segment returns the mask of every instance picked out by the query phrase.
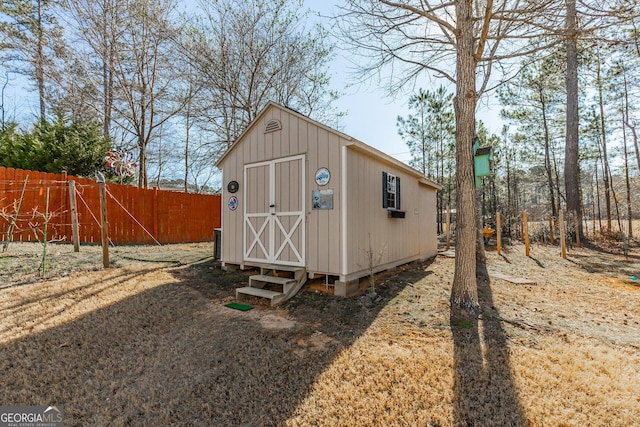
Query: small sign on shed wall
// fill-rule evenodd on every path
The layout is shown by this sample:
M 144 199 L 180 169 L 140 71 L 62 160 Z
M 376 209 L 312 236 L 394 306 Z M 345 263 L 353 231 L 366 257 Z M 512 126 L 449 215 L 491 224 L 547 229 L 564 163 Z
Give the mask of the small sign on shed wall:
M 333 189 L 327 189 L 325 190 L 312 190 L 312 210 L 322 210 L 333 209 Z

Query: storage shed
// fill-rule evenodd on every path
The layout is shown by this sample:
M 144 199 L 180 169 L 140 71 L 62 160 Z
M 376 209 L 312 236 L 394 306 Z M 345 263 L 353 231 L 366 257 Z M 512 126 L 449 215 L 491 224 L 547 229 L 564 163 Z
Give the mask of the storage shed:
M 413 168 L 353 138 L 309 118 L 295 111 L 271 102 L 258 115 L 218 162 L 223 178 L 221 248 L 221 260 L 225 268 L 232 266 L 261 268 L 261 274 L 251 277 L 250 286 L 237 290 L 242 293 L 270 298 L 273 304 L 286 300 L 296 293 L 307 278 L 324 277 L 333 284 L 337 295 L 346 295 L 356 287 L 359 279 L 369 274 L 370 264 L 377 272 L 416 260 L 437 255 L 436 226 L 436 192 L 440 187 Z

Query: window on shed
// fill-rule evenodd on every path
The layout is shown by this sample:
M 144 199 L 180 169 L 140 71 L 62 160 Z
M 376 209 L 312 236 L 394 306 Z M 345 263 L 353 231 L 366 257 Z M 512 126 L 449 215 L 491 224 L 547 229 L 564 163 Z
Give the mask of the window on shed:
M 385 172 L 383 172 L 382 175 L 383 197 L 383 208 L 399 210 L 401 209 L 400 198 L 400 178 L 395 175 Z

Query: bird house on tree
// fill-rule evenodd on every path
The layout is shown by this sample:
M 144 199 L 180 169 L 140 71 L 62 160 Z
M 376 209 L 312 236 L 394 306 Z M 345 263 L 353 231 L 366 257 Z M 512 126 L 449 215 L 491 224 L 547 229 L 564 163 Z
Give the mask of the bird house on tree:
M 482 177 L 486 176 L 490 176 L 494 174 L 493 169 L 493 150 L 491 146 L 483 147 L 479 147 L 478 139 L 476 139 L 473 146 L 474 152 L 474 165 L 476 188 L 480 188 L 482 184 Z

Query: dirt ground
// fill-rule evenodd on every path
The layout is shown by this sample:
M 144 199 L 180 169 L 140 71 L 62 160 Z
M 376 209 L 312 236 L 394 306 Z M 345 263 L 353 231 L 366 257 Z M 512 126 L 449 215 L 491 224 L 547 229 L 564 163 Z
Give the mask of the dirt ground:
M 249 272 L 223 272 L 212 259 L 212 244 L 126 247 L 111 249 L 112 269 L 102 269 L 101 248 L 85 245 L 77 255 L 70 245 L 50 245 L 45 279 L 39 276 L 42 246 L 16 242 L 0 258 L 0 405 L 63 405 L 68 426 L 105 425 L 322 426 L 635 426 L 640 418 L 640 287 L 631 276 L 640 276 L 640 253 L 634 247 L 628 257 L 594 249 L 572 249 L 567 260 L 560 259 L 557 247 L 535 246 L 526 258 L 522 244 L 509 245 L 501 255 L 488 251 L 489 278 L 478 281 L 482 315 L 472 322 L 452 315 L 449 305 L 454 259 L 441 255 L 427 262 L 415 263 L 376 276 L 378 296 L 370 299 L 365 283 L 361 294 L 348 298 L 334 297 L 321 281 L 309 283 L 296 297 L 276 308 L 249 299 L 254 308 L 246 313 L 223 306 L 234 299 L 234 288 L 246 284 Z M 514 284 L 496 276 L 530 279 L 535 284 Z

